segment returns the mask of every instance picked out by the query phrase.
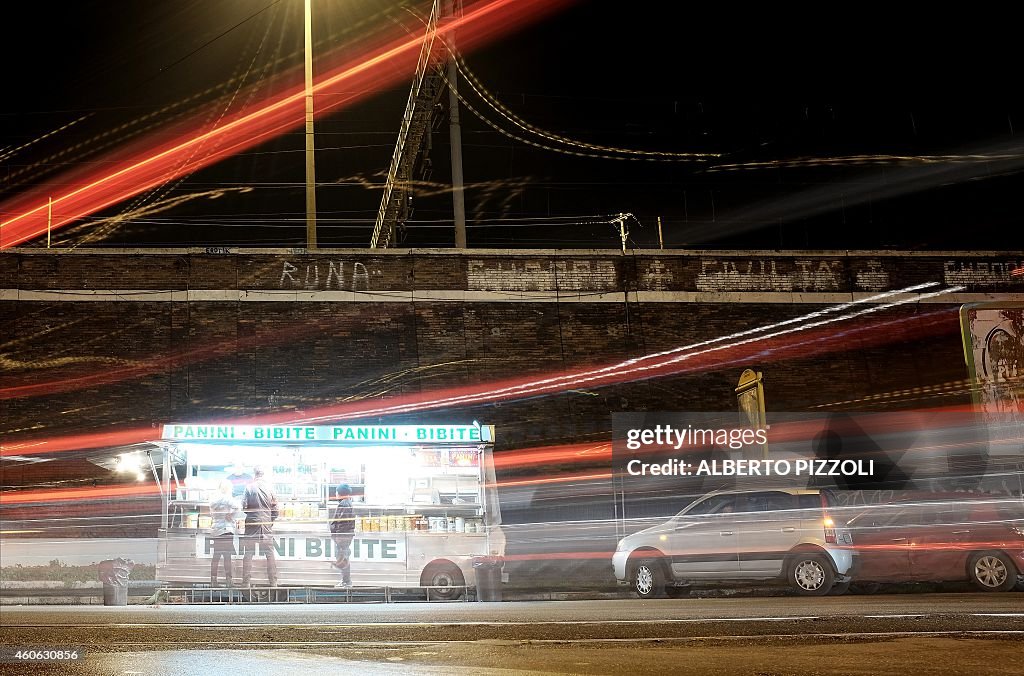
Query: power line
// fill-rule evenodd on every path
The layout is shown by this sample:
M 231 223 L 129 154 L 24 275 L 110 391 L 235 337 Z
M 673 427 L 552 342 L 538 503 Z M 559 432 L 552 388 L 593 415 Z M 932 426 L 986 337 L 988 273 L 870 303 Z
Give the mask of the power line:
M 283 0 L 275 0 L 268 5 L 248 16 L 239 22 L 175 61 L 159 69 L 154 75 L 140 83 L 140 85 L 148 83 L 166 71 L 181 63 L 210 45 L 233 31 L 281 2 Z
M 722 157 L 720 153 L 704 153 L 661 151 L 650 151 L 594 144 L 569 138 L 537 127 L 524 120 L 508 108 L 490 92 L 470 69 L 459 52 L 449 45 L 449 49 L 455 57 L 458 70 L 481 99 L 508 121 L 523 130 L 551 141 L 590 151 L 606 153 L 615 153 L 647 159 L 686 161 L 705 161 L 709 159 Z

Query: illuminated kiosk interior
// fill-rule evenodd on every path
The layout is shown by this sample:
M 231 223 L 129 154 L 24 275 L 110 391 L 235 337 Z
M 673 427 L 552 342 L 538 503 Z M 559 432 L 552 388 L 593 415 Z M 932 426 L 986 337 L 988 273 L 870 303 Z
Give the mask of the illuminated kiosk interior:
M 475 586 L 474 557 L 504 555 L 505 544 L 497 499 L 492 455 L 494 426 L 458 425 L 251 426 L 247 425 L 169 424 L 163 426 L 162 519 L 156 578 L 172 585 L 209 584 L 212 553 L 210 504 L 222 480 L 232 479 L 239 499 L 256 466 L 262 466 L 279 502 L 279 516 L 273 527 L 279 586 L 333 586 L 341 577 L 331 564 L 335 557 L 328 520 L 337 504 L 336 486 L 348 483 L 356 519 L 350 559 L 353 586 L 432 587 L 431 597 L 458 598 L 464 586 Z M 253 559 L 252 585 L 268 585 L 264 557 Z M 234 584 L 241 584 L 241 546 L 235 537 Z

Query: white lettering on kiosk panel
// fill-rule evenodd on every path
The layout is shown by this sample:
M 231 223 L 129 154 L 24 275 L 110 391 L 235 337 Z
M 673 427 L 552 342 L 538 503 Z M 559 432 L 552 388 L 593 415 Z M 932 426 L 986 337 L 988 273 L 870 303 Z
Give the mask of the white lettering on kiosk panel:
M 289 560 L 318 560 L 330 562 L 335 560 L 334 542 L 330 536 L 307 536 L 282 534 L 273 536 L 275 554 L 278 559 Z M 406 542 L 404 537 L 375 537 L 366 535 L 352 539 L 350 560 L 354 562 L 406 562 Z M 196 536 L 196 558 L 211 558 L 213 549 L 213 536 L 201 534 Z M 235 536 L 234 553 L 239 557 L 243 554 L 242 545 L 243 537 Z M 261 548 L 256 554 L 257 558 L 263 555 Z

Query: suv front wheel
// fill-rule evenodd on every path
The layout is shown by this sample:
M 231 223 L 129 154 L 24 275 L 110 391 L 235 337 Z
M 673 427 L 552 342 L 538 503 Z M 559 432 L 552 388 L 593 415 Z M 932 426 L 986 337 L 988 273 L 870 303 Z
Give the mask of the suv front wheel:
M 835 580 L 835 574 L 830 563 L 822 555 L 810 553 L 799 553 L 792 557 L 788 569 L 787 580 L 789 584 L 798 594 L 810 596 L 822 596 L 828 594 L 833 587 Z
M 665 576 L 663 567 L 659 561 L 652 559 L 644 559 L 637 562 L 633 567 L 633 573 L 631 577 L 633 589 L 640 599 L 660 598 L 664 595 L 666 586 Z

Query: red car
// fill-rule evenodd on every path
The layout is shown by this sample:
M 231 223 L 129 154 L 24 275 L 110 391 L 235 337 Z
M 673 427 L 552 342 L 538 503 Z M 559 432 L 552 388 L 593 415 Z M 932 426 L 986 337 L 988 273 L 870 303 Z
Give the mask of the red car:
M 1019 583 L 1024 587 L 1024 509 L 1020 500 L 959 498 L 871 506 L 848 522 L 858 554 L 853 583 L 876 583 L 969 580 L 983 591 L 1010 591 Z

